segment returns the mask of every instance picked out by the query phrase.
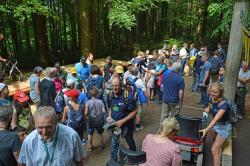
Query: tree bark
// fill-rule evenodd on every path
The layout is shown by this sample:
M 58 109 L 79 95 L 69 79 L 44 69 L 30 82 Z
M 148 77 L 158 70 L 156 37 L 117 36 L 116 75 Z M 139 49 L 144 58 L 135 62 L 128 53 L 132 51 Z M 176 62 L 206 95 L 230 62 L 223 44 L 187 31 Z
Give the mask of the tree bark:
M 207 19 L 208 11 L 207 13 L 208 4 L 208 0 L 200 0 L 199 18 L 198 27 L 197 26 L 197 31 L 199 38 L 199 43 L 202 45 L 206 44 L 205 43 L 206 31 Z
M 45 66 L 47 66 L 49 63 L 49 51 L 47 38 L 46 31 L 46 20 L 45 16 L 41 15 L 34 14 L 33 17 L 34 22 L 34 26 L 36 27 L 35 35 L 36 35 L 38 41 L 37 42 L 38 46 L 38 51 L 40 58 L 41 64 Z
M 30 42 L 29 27 L 28 19 L 29 18 L 25 17 L 24 22 L 25 37 L 26 45 L 26 49 L 29 50 L 30 48 Z
M 239 25 L 241 25 L 240 17 L 241 13 L 242 10 L 246 19 L 249 9 L 249 3 L 247 2 L 236 2 L 234 8 L 233 18 L 232 20 L 230 36 L 229 43 L 227 58 L 225 72 L 224 88 L 225 94 L 224 92 L 225 97 L 230 98 L 228 99 L 234 100 L 235 96 L 236 88 L 236 83 L 238 79 L 239 70 L 241 58 L 243 42 L 241 28 Z
M 90 29 L 90 1 L 88 0 L 80 0 L 79 3 L 79 27 L 80 35 L 81 53 L 82 55 L 86 55 L 87 53 L 91 48 L 91 44 Z

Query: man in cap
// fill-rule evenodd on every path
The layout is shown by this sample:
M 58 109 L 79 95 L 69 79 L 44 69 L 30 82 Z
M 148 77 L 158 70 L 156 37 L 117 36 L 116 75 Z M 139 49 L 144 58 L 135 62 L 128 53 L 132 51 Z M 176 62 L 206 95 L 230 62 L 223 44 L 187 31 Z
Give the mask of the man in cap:
M 17 166 L 17 161 L 21 147 L 21 142 L 17 133 L 16 132 L 12 132 L 8 130 L 10 126 L 13 112 L 12 113 L 12 109 L 10 105 L 6 105 L 4 106 L 0 106 L 0 155 L 0 165 L 13 166 Z
M 40 85 L 41 91 L 40 95 L 41 101 L 40 106 L 50 106 L 55 107 L 55 102 L 56 92 L 55 85 L 53 79 L 56 73 L 56 70 L 54 68 L 48 67 L 47 67 L 45 71 L 46 73 L 46 77 L 41 81 Z

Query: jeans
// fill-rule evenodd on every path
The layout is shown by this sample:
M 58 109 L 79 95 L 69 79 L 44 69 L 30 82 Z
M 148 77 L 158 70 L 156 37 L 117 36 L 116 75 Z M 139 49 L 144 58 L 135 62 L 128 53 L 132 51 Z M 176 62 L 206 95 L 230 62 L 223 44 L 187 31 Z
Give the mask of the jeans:
M 128 129 L 128 131 L 125 137 L 125 139 L 129 147 L 129 150 L 136 151 L 136 147 L 135 142 L 133 136 L 133 122 L 131 126 L 131 124 L 127 125 Z M 118 143 L 119 139 L 118 141 L 115 137 L 112 136 L 111 141 L 111 159 L 115 161 L 117 161 L 117 156 L 119 145 L 119 141 Z
M 195 73 L 194 72 L 193 77 L 192 88 L 192 92 L 197 93 L 198 87 L 199 87 L 199 83 L 200 75 Z
M 201 104 L 205 106 L 207 106 L 209 102 L 209 97 L 207 91 L 207 87 L 201 86 L 200 85 L 201 99 Z
M 184 59 L 182 59 L 181 63 L 181 67 L 179 73 L 179 74 L 183 74 L 185 66 L 187 61 L 185 57 Z
M 242 87 L 237 87 L 236 94 L 236 103 L 238 107 L 241 114 L 244 115 L 245 100 L 246 92 L 246 88 Z

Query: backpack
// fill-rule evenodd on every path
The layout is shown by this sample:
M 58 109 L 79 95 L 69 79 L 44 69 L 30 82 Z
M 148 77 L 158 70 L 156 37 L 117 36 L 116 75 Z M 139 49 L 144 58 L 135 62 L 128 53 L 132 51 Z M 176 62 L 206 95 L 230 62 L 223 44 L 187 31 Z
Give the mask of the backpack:
M 139 101 L 140 104 L 143 104 L 148 103 L 148 99 L 144 92 L 141 88 L 137 88 L 135 84 L 135 83 L 138 79 L 139 78 L 134 78 L 133 81 L 131 77 L 129 77 L 128 80 L 129 84 L 133 86 L 136 91 Z
M 210 74 L 212 75 L 216 75 L 219 74 L 220 65 L 220 61 L 219 58 L 215 57 L 213 57 L 208 60 L 211 64 L 212 66 L 210 70 Z
M 84 117 L 82 109 L 83 109 L 83 105 L 80 105 L 78 111 L 75 111 L 71 104 L 67 105 L 69 106 L 69 111 L 67 115 L 68 117 L 67 125 L 72 128 L 76 130 L 81 127 L 83 126 L 83 119 L 84 121 L 83 117 Z
M 90 128 L 95 128 L 102 127 L 104 124 L 104 112 L 103 114 L 102 109 L 98 109 L 96 108 L 96 104 L 94 103 L 93 103 L 91 112 L 89 109 L 88 119 L 89 127 Z M 96 100 L 95 98 L 94 100 Z
M 102 80 L 103 80 L 101 76 L 97 76 L 97 77 L 96 77 L 91 76 L 87 79 L 86 84 L 87 95 L 90 100 L 92 97 L 92 96 L 91 92 L 90 92 L 93 87 L 95 87 L 99 90 L 97 98 L 100 98 L 98 99 L 102 98 L 103 93 L 102 84 Z
M 61 89 L 61 91 L 59 91 L 55 99 L 55 111 L 58 113 L 60 113 L 64 111 L 64 106 L 65 108 L 66 104 L 64 97 L 64 93 Z
M 237 123 L 239 120 L 239 111 L 236 104 L 231 100 L 227 98 L 225 98 L 225 102 L 228 104 L 230 112 L 227 114 L 229 115 L 228 118 L 229 122 L 233 124 Z

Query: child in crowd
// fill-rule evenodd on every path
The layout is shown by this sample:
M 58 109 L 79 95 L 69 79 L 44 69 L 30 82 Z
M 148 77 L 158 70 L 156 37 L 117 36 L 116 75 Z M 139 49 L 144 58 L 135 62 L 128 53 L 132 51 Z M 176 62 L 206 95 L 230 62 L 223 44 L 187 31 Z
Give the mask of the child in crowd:
M 62 119 L 62 122 L 67 124 L 67 125 L 75 130 L 78 134 L 82 141 L 83 137 L 83 133 L 84 127 L 83 129 L 84 119 L 84 106 L 79 104 L 78 105 L 77 99 L 79 95 L 79 91 L 75 89 L 73 89 L 71 90 L 65 91 L 64 93 L 68 98 L 69 101 L 67 106 L 65 106 Z
M 103 150 L 104 149 L 103 140 L 103 136 L 104 128 L 103 130 L 104 120 L 104 116 L 105 108 L 104 104 L 102 100 L 98 99 L 98 90 L 96 87 L 92 87 L 91 91 L 92 97 L 86 104 L 85 107 L 85 116 L 87 120 L 88 118 L 88 132 L 89 150 L 90 152 L 93 151 L 93 137 L 94 131 L 96 128 L 98 135 L 99 133 L 100 141 L 100 145 L 99 150 Z
M 151 103 L 154 99 L 154 95 L 155 81 L 155 75 L 148 72 L 146 72 L 145 78 L 145 82 L 147 95 L 150 100 Z M 149 71 L 154 72 L 155 72 L 155 66 L 153 65 L 149 65 L 148 68 Z
M 223 66 L 221 68 L 220 66 L 219 73 L 219 80 L 218 78 L 219 82 L 219 83 L 223 84 L 224 78 L 224 76 L 225 70 Z
M 14 98 L 14 105 L 17 112 L 17 126 L 21 126 L 25 128 L 26 131 L 31 131 L 34 127 L 35 129 L 33 116 L 32 114 L 29 103 L 28 104 L 29 100 L 28 94 L 27 96 L 23 91 L 18 90 L 14 95 L 13 100 Z

